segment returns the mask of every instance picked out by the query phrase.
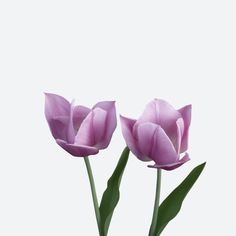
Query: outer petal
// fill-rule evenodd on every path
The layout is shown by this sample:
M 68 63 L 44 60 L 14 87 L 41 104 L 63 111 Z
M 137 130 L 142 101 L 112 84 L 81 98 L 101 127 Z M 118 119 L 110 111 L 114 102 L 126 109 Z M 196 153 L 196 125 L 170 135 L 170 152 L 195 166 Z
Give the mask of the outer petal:
M 69 118 L 69 120 L 67 132 L 67 140 L 65 140 L 69 143 L 73 144 L 75 139 L 75 130 L 73 124 L 73 113 L 74 107 L 71 103 Z
M 142 155 L 137 145 L 137 141 L 134 137 L 132 131 L 135 124 L 136 120 L 131 119 L 121 116 L 120 117 L 122 132 L 122 133 L 127 145 L 134 155 L 138 157 L 140 160 L 145 161 L 149 161 L 152 160 Z
M 56 117 L 53 119 L 51 119 L 48 121 L 49 127 L 54 138 L 56 139 L 60 139 L 67 140 L 68 126 L 69 121 L 69 117 Z
M 180 151 L 182 140 L 183 135 L 184 131 L 184 122 L 182 118 L 180 118 L 176 121 L 177 131 L 177 135 L 175 140 L 173 141 L 172 139 L 173 144 L 174 144 L 177 154 L 180 154 Z
M 45 93 L 45 115 L 50 128 L 52 134 L 55 139 L 58 139 L 56 138 L 67 140 L 68 126 L 70 114 L 71 105 L 70 104 L 67 100 L 62 97 L 58 95 L 53 94 Z
M 98 107 L 102 109 L 107 111 L 108 112 L 113 109 L 115 105 L 115 101 L 101 101 L 103 102 L 98 102 L 98 103 L 94 105 L 92 109 L 94 109 Z
M 180 160 L 177 161 L 177 162 L 170 164 L 164 165 L 160 165 L 156 164 L 152 166 L 150 165 L 147 167 L 162 169 L 168 170 L 172 170 L 177 168 L 184 164 L 186 162 L 190 160 L 190 159 L 187 153 L 186 153 L 184 157 Z
M 84 119 L 79 129 L 75 138 L 75 143 L 81 145 L 93 146 L 101 150 L 104 146 L 104 139 L 106 128 L 107 116 L 107 112 L 104 110 L 100 108 L 96 108 L 90 112 L 88 116 Z
M 160 125 L 164 130 L 166 133 L 170 138 L 177 135 L 176 132 L 176 123 L 177 119 L 181 117 L 181 114 L 175 109 L 167 102 L 163 100 L 159 99 L 155 99 L 149 103 L 146 107 L 143 113 L 140 118 L 139 118 L 137 123 L 150 122 Z
M 146 122 L 138 125 L 136 131 L 137 131 L 136 135 L 137 139 L 138 147 L 140 151 L 144 157 L 145 158 L 152 161 L 153 138 L 154 139 L 155 134 L 159 126 L 155 124 L 150 122 Z
M 84 106 L 75 106 L 73 110 L 73 125 L 76 132 L 77 132 L 83 120 L 84 120 L 91 110 L 91 109 L 88 108 Z
M 102 149 L 104 148 L 108 145 L 107 142 L 104 142 L 104 138 L 106 133 L 107 119 L 107 115 L 108 115 L 106 111 L 100 108 L 95 108 L 93 112 L 94 113 L 93 120 L 93 125 L 94 141 L 95 145 L 98 149 Z
M 91 155 L 94 155 L 98 153 L 99 151 L 98 149 L 93 147 L 82 145 L 69 144 L 67 143 L 63 140 L 57 139 L 56 142 L 65 150 L 72 155 L 78 157 L 83 157 Z
M 77 145 L 79 145 L 92 146 L 90 147 L 94 146 L 95 142 L 94 136 L 93 123 L 94 111 L 91 111 L 83 121 L 75 137 L 75 144 Z
M 140 149 L 149 153 L 144 154 L 149 156 L 148 157 L 154 161 L 159 165 L 163 165 L 170 164 L 176 162 L 178 156 L 174 147 L 168 136 L 167 136 L 165 132 L 161 127 L 160 125 L 155 124 L 148 122 L 139 125 L 137 130 L 138 138 L 138 145 Z
M 185 152 L 188 148 L 188 140 L 189 132 L 189 128 L 191 121 L 191 114 L 192 106 L 190 105 L 188 105 L 180 109 L 179 110 L 179 111 L 181 114 L 183 118 L 184 122 L 184 131 L 182 139 L 180 151 L 181 153 Z
M 106 111 L 107 112 L 106 125 L 105 133 L 103 138 L 103 142 L 100 143 L 100 148 L 102 149 L 106 148 L 109 144 L 111 140 L 113 134 L 116 128 L 117 124 L 116 113 L 115 102 L 113 101 L 104 101 L 96 104 L 93 108 L 94 109 L 96 108 L 100 108 Z
M 69 116 L 70 108 L 70 104 L 66 99 L 61 96 L 55 94 L 45 93 L 45 114 L 47 119 L 53 119 L 54 117 L 61 116 Z

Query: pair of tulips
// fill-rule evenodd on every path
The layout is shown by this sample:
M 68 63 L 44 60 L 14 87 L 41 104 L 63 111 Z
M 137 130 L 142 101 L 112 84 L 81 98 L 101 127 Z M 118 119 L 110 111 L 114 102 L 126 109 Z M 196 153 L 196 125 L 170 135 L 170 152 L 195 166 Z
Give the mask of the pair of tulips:
M 131 119 L 120 116 L 123 135 L 127 145 L 134 155 L 143 161 L 153 161 L 156 163 L 152 167 L 162 169 L 171 170 L 176 168 L 189 160 L 187 152 L 181 159 L 180 154 L 186 152 L 188 145 L 188 132 L 191 119 L 191 105 L 186 106 L 178 110 L 174 109 L 170 104 L 163 100 L 155 99 L 147 105 L 143 113 L 138 120 Z M 115 102 L 113 101 L 105 101 L 97 103 L 92 109 L 82 106 L 76 106 L 60 96 L 52 94 L 46 94 L 45 114 L 52 134 L 58 144 L 64 149 L 72 155 L 78 157 L 83 157 L 97 154 L 99 150 L 107 148 L 111 140 L 112 136 L 117 124 Z
M 136 157 L 142 161 L 154 161 L 154 164 L 148 166 L 157 169 L 157 190 L 152 222 L 149 234 L 151 236 L 159 235 L 162 230 L 157 231 L 158 224 L 157 219 L 161 217 L 158 211 L 159 207 L 160 185 L 160 173 L 161 169 L 168 170 L 172 170 L 180 166 L 189 160 L 189 156 L 186 152 L 188 147 L 188 136 L 191 119 L 191 105 L 184 106 L 182 109 L 177 110 L 164 100 L 158 99 L 154 99 L 145 107 L 144 111 L 138 119 L 130 119 L 120 115 L 122 133 L 128 148 Z M 88 156 L 95 155 L 101 150 L 107 148 L 110 142 L 117 125 L 116 110 L 114 101 L 105 101 L 99 102 L 90 109 L 84 106 L 78 106 L 71 103 L 61 96 L 53 94 L 45 93 L 45 115 L 52 134 L 58 144 L 65 150 L 73 156 L 78 157 L 83 157 L 85 160 L 90 180 L 99 232 L 100 235 L 107 235 L 108 229 L 102 229 L 101 222 L 101 213 L 97 202 L 95 188 L 90 165 L 88 160 Z M 108 200 L 107 204 L 110 204 Z

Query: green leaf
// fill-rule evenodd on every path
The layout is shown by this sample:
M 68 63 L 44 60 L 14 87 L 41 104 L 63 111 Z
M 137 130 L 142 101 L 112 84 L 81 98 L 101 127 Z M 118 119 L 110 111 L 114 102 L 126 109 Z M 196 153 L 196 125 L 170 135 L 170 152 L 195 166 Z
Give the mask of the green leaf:
M 120 194 L 119 189 L 122 176 L 128 160 L 129 154 L 129 150 L 127 146 L 122 153 L 118 163 L 112 175 L 108 181 L 106 190 L 104 191 L 100 206 L 101 223 L 101 227 L 102 233 L 105 236 L 107 235 L 108 230 L 114 210 L 119 200 Z
M 183 201 L 190 190 L 200 175 L 204 168 L 206 163 L 204 163 L 194 168 L 190 173 L 178 187 L 173 191 L 170 194 L 162 203 L 159 208 L 158 215 L 157 224 L 155 232 L 155 236 L 159 236 L 169 222 L 177 215 L 181 208 Z

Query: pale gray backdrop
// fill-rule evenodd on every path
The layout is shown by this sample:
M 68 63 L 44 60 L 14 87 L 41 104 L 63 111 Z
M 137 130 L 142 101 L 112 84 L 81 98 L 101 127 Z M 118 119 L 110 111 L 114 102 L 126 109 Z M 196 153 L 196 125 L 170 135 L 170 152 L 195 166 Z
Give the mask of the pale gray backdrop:
M 129 0 L 111 1 L 55 1 L 51 0 L 31 1 L 2 0 L 0 4 L 0 105 L 1 109 L 0 140 L 0 236 L 50 236 L 55 235 L 59 236 L 98 235 L 89 186 L 84 164 L 81 159 L 73 158 L 53 142 L 44 115 L 44 92 L 51 92 L 60 94 L 71 100 L 75 98 L 77 103 L 90 106 L 100 100 L 116 100 L 118 113 L 135 118 L 141 113 L 146 103 L 155 97 L 166 99 L 178 108 L 189 103 L 193 103 L 193 117 L 191 129 L 189 154 L 192 160 L 182 167 L 171 172 L 163 172 L 162 200 L 197 164 L 207 161 L 206 169 L 184 203 L 181 213 L 163 232 L 163 236 L 184 235 L 235 235 L 234 217 L 235 213 L 235 175 L 236 117 L 235 94 L 236 32 L 236 6 L 233 0 L 196 0 L 134 1 Z M 131 235 L 146 236 L 151 219 L 155 185 L 155 170 L 146 167 L 147 163 L 140 162 L 131 154 L 123 180 L 121 190 L 121 199 L 110 227 L 110 236 Z M 124 145 L 119 124 L 109 148 L 95 157 L 90 157 L 96 180 L 99 199 Z

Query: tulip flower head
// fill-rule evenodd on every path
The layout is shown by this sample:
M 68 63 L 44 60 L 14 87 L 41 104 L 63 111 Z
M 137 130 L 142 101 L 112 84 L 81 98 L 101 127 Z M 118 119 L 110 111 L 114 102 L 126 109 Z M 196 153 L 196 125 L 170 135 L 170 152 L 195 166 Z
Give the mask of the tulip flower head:
M 191 105 L 188 105 L 178 110 L 174 109 L 168 102 L 160 99 L 153 99 L 146 107 L 143 113 L 138 120 L 128 118 L 121 116 L 122 132 L 127 145 L 134 155 L 142 161 L 153 161 L 156 163 L 150 167 L 168 170 L 172 170 L 180 166 L 189 160 L 188 152 L 186 153 L 188 146 L 188 135 L 191 118 Z
M 45 115 L 52 134 L 58 144 L 64 149 L 72 155 L 78 157 L 83 157 L 96 154 L 102 149 L 105 149 L 109 144 L 117 124 L 116 118 L 115 101 L 105 101 L 97 103 L 92 109 L 90 109 L 84 106 L 76 106 L 72 103 L 70 103 L 64 98 L 58 95 L 46 93 L 45 96 Z

